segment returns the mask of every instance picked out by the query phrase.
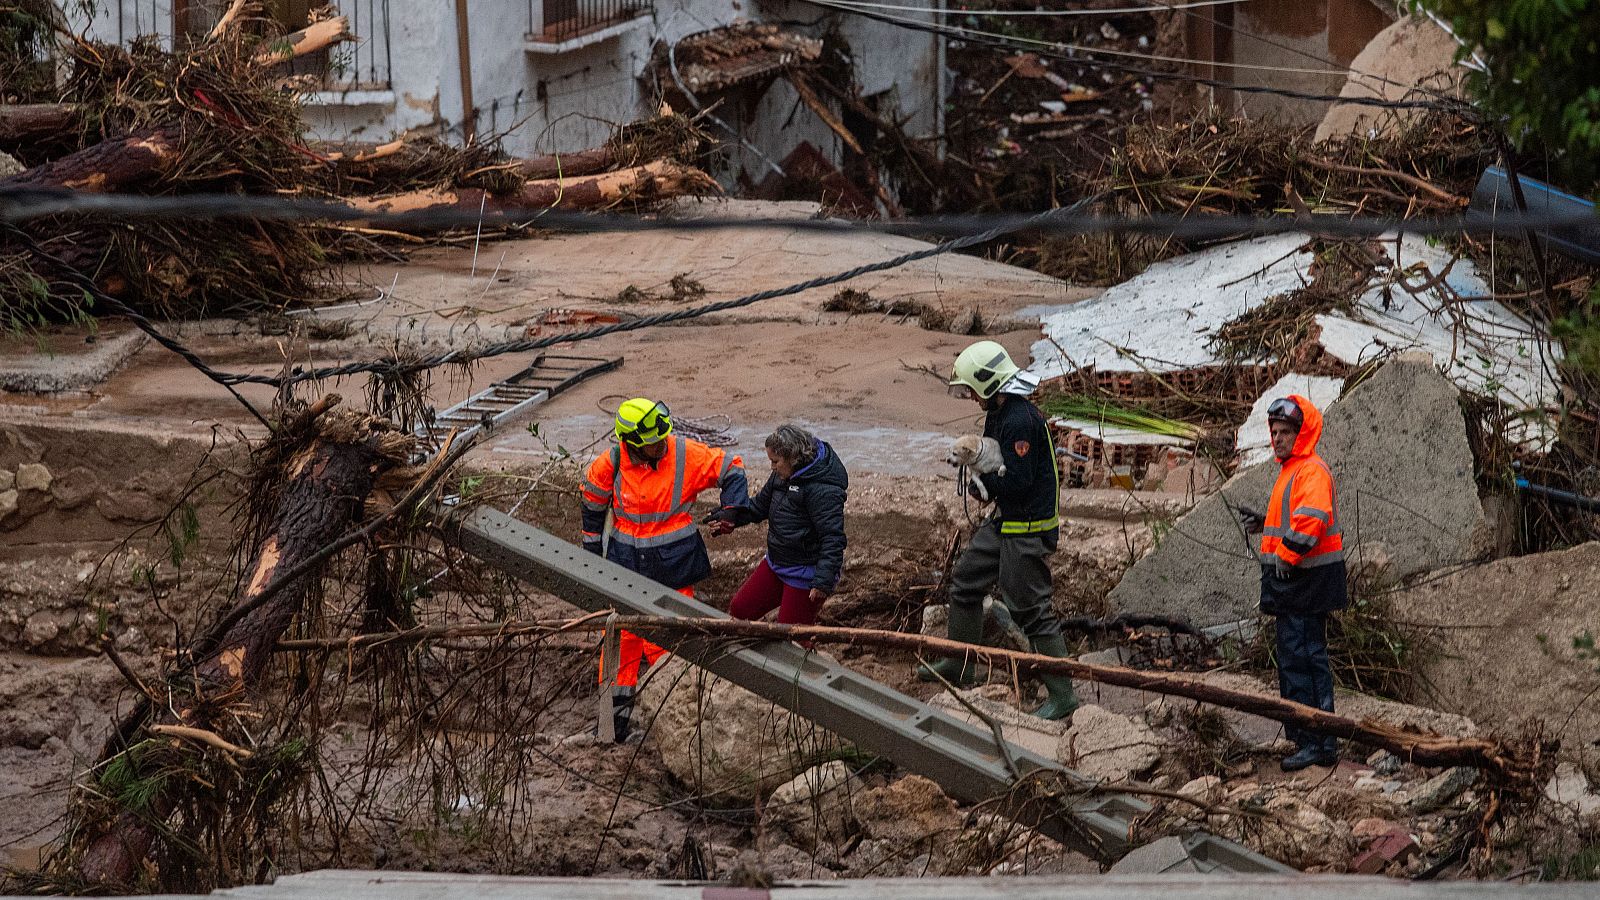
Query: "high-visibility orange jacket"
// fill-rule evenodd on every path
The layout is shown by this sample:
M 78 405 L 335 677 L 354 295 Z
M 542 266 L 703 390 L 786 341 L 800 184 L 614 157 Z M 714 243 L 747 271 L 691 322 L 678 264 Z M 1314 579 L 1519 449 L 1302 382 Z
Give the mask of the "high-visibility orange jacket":
M 1346 599 L 1344 551 L 1333 477 L 1326 464 L 1315 451 L 1323 429 L 1323 416 L 1305 396 L 1290 395 L 1301 410 L 1303 421 L 1290 456 L 1282 462 L 1267 508 L 1260 549 L 1263 572 L 1261 609 L 1268 613 L 1310 614 L 1344 608 Z M 1278 561 L 1284 564 L 1287 577 L 1278 577 Z
M 710 574 L 710 560 L 689 507 L 703 489 L 719 488 L 722 508 L 746 507 L 749 502 L 747 481 L 741 458 L 691 439 L 669 435 L 667 452 L 660 461 L 645 461 L 619 445 L 596 458 L 588 469 L 583 491 L 583 540 L 589 549 L 598 551 L 605 529 L 607 512 L 612 514 L 612 530 L 604 554 L 612 561 L 674 589 L 689 586 Z

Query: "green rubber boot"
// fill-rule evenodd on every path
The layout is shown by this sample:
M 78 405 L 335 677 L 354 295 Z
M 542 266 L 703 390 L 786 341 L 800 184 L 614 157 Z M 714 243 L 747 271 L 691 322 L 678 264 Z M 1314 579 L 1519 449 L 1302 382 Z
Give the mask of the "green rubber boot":
M 946 657 L 927 663 L 919 664 L 916 670 L 917 679 L 926 682 L 947 681 L 959 687 L 967 687 L 975 684 L 980 680 L 977 668 L 969 656 L 965 658 Z M 977 645 L 982 643 L 983 625 L 983 609 L 981 605 L 969 608 L 952 603 L 949 607 L 948 620 L 948 636 L 951 640 Z
M 1032 713 L 1036 716 L 1048 720 L 1069 720 L 1080 704 L 1070 676 L 1058 674 L 1040 674 L 1039 678 L 1046 688 L 1048 695 L 1047 700 Z M 1033 649 L 1038 653 L 1057 658 L 1066 658 L 1069 654 L 1063 637 L 1058 635 L 1033 641 Z

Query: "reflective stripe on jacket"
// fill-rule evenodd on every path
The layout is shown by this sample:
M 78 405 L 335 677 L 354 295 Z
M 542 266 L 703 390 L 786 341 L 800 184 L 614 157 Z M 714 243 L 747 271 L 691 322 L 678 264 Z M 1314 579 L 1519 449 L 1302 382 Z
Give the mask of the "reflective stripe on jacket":
M 690 507 L 701 490 L 718 487 L 723 508 L 748 505 L 748 487 L 741 457 L 679 436 L 670 436 L 666 454 L 658 462 L 645 462 L 619 446 L 600 456 L 589 466 L 582 490 L 584 542 L 601 541 L 608 511 L 614 517 L 606 558 L 675 589 L 685 587 L 710 574 L 709 560 Z
M 1291 395 L 1302 411 L 1303 422 L 1289 458 L 1280 462 L 1281 467 L 1268 504 L 1260 548 L 1263 575 L 1262 610 L 1268 613 L 1310 614 L 1343 608 L 1346 604 L 1346 575 L 1342 535 L 1334 482 L 1328 466 L 1315 451 L 1323 430 L 1323 416 L 1305 396 Z M 1286 564 L 1287 579 L 1277 577 L 1277 561 Z

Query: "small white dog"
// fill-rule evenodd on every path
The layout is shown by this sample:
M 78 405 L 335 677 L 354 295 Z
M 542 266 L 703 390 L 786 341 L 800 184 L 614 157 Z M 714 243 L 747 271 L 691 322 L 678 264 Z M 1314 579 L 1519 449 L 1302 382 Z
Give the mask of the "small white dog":
M 989 502 L 989 495 L 979 476 L 992 473 L 1001 476 L 1005 475 L 1006 470 L 1000 446 L 994 438 L 967 435 L 956 439 L 952 444 L 947 460 L 949 464 L 965 469 L 967 479 L 973 490 L 983 502 Z

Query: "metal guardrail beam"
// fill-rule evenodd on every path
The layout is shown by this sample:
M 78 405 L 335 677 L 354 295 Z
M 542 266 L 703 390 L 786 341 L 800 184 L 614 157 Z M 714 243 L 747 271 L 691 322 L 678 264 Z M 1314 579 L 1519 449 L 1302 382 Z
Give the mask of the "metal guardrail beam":
M 1073 848 L 1102 859 L 1115 859 L 1127 851 L 1132 822 L 1149 811 L 1149 805 L 1130 795 L 1092 793 L 1094 781 L 1011 743 L 997 741 L 993 734 L 788 642 L 772 642 L 739 649 L 701 638 L 674 636 L 660 640 L 682 657 L 938 784 L 958 799 L 975 803 L 1008 796 L 1009 814 Z M 631 616 L 724 617 L 723 613 L 489 507 L 454 512 L 447 520 L 446 535 L 455 545 L 491 565 L 589 611 L 612 609 Z M 1234 843 L 1199 832 L 1185 839 L 1186 850 L 1210 868 L 1231 873 L 1282 874 L 1296 871 Z M 1079 785 L 1085 793 L 1060 800 L 1017 792 L 1011 765 L 1022 775 L 1042 770 L 1056 773 L 1069 790 Z

